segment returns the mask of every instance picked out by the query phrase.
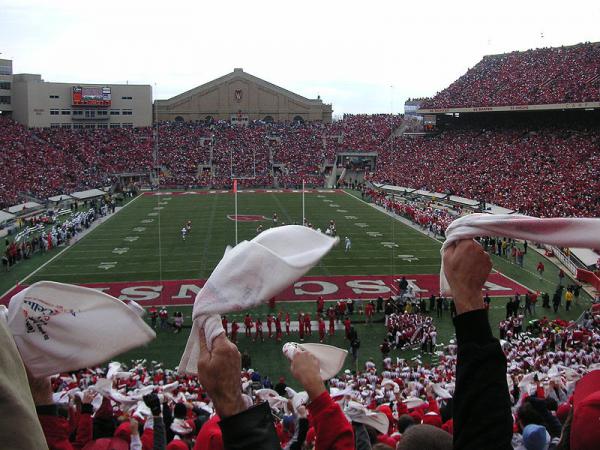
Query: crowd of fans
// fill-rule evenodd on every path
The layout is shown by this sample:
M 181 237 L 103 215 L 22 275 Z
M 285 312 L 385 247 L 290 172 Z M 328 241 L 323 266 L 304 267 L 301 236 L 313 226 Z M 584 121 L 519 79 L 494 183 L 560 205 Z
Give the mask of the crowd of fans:
M 326 432 L 319 428 L 317 405 L 309 404 L 306 411 L 306 394 L 296 392 L 287 386 L 285 378 L 279 377 L 275 385 L 268 376 L 243 364 L 239 378 L 239 388 L 247 406 L 264 404 L 274 421 L 278 444 L 282 448 L 356 448 L 334 444 L 344 426 L 351 427 L 357 448 L 369 448 L 378 443 L 394 449 L 414 425 L 425 424 L 436 429 L 425 430 L 448 444 L 456 430 L 453 402 L 456 386 L 458 346 L 454 340 L 437 352 L 434 336 L 437 363 L 423 364 L 419 358 L 408 361 L 383 354 L 382 371 L 371 357 L 360 371 L 347 370 L 329 381 L 328 397 L 344 411 L 347 424 L 335 422 L 340 428 Z M 51 449 L 88 448 L 86 444 L 110 443 L 110 448 L 137 449 L 208 449 L 231 448 L 224 444 L 223 430 L 209 394 L 197 377 L 180 375 L 156 362 L 133 361 L 129 368 L 117 363 L 53 377 L 50 388 L 53 402 L 62 413 L 54 415 L 38 407 L 38 414 Z M 548 447 L 535 447 L 531 431 L 549 435 L 549 442 L 557 442 L 569 414 L 576 381 L 600 364 L 600 314 L 588 311 L 579 322 L 550 321 L 543 318 L 526 330 L 501 343 L 508 365 L 506 376 L 514 424 L 512 441 L 515 448 L 535 449 Z M 389 330 L 401 323 L 400 331 L 432 330 L 430 318 L 421 314 L 392 314 L 387 318 Z M 368 416 L 385 417 L 384 425 Z M 557 346 L 555 340 L 557 334 L 563 338 Z M 435 435 L 435 430 L 445 434 Z
M 401 186 L 424 189 L 435 192 L 448 193 L 495 204 L 535 216 L 600 216 L 600 188 L 598 177 L 600 170 L 600 156 L 597 150 L 600 143 L 600 133 L 598 129 L 571 131 L 556 127 L 547 127 L 533 131 L 517 128 L 497 130 L 465 129 L 446 131 L 435 136 L 407 137 L 397 137 L 388 149 L 379 153 L 377 170 L 370 176 L 370 180 Z
M 78 130 L 50 129 L 30 130 L 6 118 L 0 118 L 0 144 L 3 149 L 0 156 L 6 175 L 0 182 L 0 207 L 18 204 L 24 194 L 44 200 L 49 196 L 112 184 L 115 174 L 147 174 L 156 168 L 160 174 L 159 183 L 164 186 L 230 188 L 232 176 L 239 179 L 240 187 L 273 186 L 276 178 L 280 187 L 299 187 L 303 180 L 310 186 L 323 186 L 326 161 L 333 164 L 337 151 L 376 151 L 402 121 L 401 116 L 381 115 L 350 115 L 333 124 L 309 123 L 267 123 L 260 121 L 252 122 L 246 127 L 234 126 L 227 122 L 203 123 L 160 123 L 158 130 L 147 128 L 130 129 Z
M 341 121 L 330 124 L 273 124 L 254 122 L 247 127 L 237 127 L 225 122 L 206 124 L 160 124 L 157 147 L 153 129 L 68 130 L 56 129 L 29 130 L 7 119 L 0 119 L 0 144 L 4 149 L 0 156 L 6 174 L 0 181 L 0 207 L 19 203 L 25 194 L 44 199 L 48 196 L 110 184 L 118 173 L 149 173 L 153 167 L 160 169 L 160 186 L 231 188 L 232 174 L 239 179 L 239 187 L 271 187 L 297 188 L 305 181 L 307 186 L 323 186 L 328 168 L 340 151 L 373 151 L 378 153 L 376 170 L 368 176 L 374 181 L 458 195 L 500 205 L 527 214 L 542 216 L 596 216 L 600 214 L 600 187 L 597 175 L 600 171 L 600 156 L 596 150 L 600 142 L 600 131 L 596 128 L 569 129 L 556 126 L 512 127 L 497 129 L 468 128 L 448 130 L 433 136 L 393 136 L 392 131 L 402 122 L 400 116 L 380 115 L 348 115 Z M 425 217 L 413 217 L 416 222 L 442 230 L 451 218 L 438 211 L 429 211 Z M 415 215 L 409 204 L 382 205 L 408 216 Z
M 476 65 L 447 88 L 422 103 L 422 108 L 455 108 L 466 107 L 547 104 L 600 101 L 600 43 L 585 43 L 569 47 L 546 48 L 486 56 Z

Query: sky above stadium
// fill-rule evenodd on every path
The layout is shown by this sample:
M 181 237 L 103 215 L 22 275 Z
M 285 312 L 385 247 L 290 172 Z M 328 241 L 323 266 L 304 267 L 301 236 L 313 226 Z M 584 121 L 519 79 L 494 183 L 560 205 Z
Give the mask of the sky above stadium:
M 600 41 L 600 4 L 597 0 L 545 1 L 534 0 L 476 1 L 369 1 L 305 0 L 301 2 L 280 1 L 116 1 L 88 2 L 65 0 L 0 0 L 0 58 L 13 59 L 14 73 L 41 73 L 46 81 L 148 84 L 153 85 L 155 98 L 167 98 L 230 72 L 236 67 L 242 67 L 245 71 L 310 98 L 320 95 L 325 102 L 334 104 L 334 115 L 353 113 L 402 112 L 405 99 L 433 95 L 471 68 L 485 55 L 541 47 L 568 45 L 588 41 Z

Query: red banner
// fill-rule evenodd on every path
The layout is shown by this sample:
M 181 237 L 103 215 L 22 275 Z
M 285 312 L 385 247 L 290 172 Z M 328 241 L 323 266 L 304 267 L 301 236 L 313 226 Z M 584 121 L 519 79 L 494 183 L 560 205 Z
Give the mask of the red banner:
M 315 301 L 320 295 L 326 300 L 349 299 L 373 299 L 381 296 L 386 298 L 397 293 L 398 282 L 403 275 L 372 275 L 370 276 L 358 276 L 304 277 L 276 296 L 276 301 Z M 81 284 L 84 286 L 100 290 L 122 300 L 134 300 L 145 306 L 156 305 L 192 305 L 196 295 L 204 284 L 204 280 L 166 280 L 164 281 L 148 281 Z M 492 297 L 505 297 L 525 293 L 527 288 L 498 273 L 491 273 L 486 284 L 486 291 Z M 405 275 L 417 297 L 428 297 L 433 294 L 439 296 L 439 275 Z M 0 304 L 7 304 L 12 296 L 27 286 L 20 285 L 16 287 L 0 299 Z

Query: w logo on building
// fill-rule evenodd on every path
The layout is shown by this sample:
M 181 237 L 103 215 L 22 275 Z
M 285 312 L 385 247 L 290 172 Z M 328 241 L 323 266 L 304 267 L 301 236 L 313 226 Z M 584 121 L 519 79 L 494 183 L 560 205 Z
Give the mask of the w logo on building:
M 236 102 L 240 103 L 242 99 L 242 96 L 243 94 L 241 89 L 237 89 L 239 90 L 235 90 L 235 94 L 234 95 Z

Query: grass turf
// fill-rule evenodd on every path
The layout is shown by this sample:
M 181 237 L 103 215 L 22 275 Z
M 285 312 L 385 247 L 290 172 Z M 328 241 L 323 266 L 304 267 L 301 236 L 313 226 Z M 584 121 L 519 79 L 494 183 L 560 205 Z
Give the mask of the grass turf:
M 43 280 L 77 283 L 207 278 L 220 259 L 226 246 L 235 244 L 234 222 L 226 216 L 234 214 L 234 197 L 230 194 L 182 195 L 141 196 L 28 279 L 28 283 Z M 346 255 L 342 245 L 337 246 L 308 274 L 326 276 L 339 275 L 432 274 L 440 272 L 439 242 L 403 224 L 347 193 L 322 193 L 305 194 L 306 218 L 316 226 L 325 229 L 330 219 L 335 219 L 340 237 L 349 236 L 352 241 L 352 250 Z M 277 212 L 280 223 L 302 223 L 301 195 L 297 193 L 239 193 L 238 214 L 262 215 L 266 218 L 262 223 L 265 228 L 271 226 L 272 213 Z M 552 292 L 556 285 L 558 269 L 547 260 L 545 276 L 541 281 L 535 271 L 537 261 L 544 258 L 530 249 L 522 269 L 504 258 L 492 257 L 495 269 L 533 289 Z M 163 362 L 168 368 L 177 365 L 189 332 L 187 328 L 177 336 L 169 331 L 158 331 L 158 338 L 147 347 L 134 350 L 118 358 L 124 360 L 142 357 Z M 240 333 L 238 347 L 250 354 L 254 367 L 271 376 L 288 375 L 287 364 L 281 353 L 281 344 L 268 339 L 263 343 L 253 343 Z M 361 339 L 358 365 L 362 368 L 368 356 L 380 360 L 379 346 L 385 334 L 382 323 L 368 325 L 361 323 L 362 318 L 355 316 L 355 326 Z M 14 281 L 55 254 L 51 253 L 33 258 L 0 277 L 0 286 L 10 287 Z M 309 311 L 314 318 L 315 302 L 279 302 L 275 310 L 290 311 L 293 319 L 299 311 Z M 435 319 L 438 330 L 438 342 L 447 343 L 453 333 L 449 312 L 445 312 L 443 319 Z M 493 300 L 490 318 L 494 332 L 504 315 L 504 299 Z M 250 239 L 256 235 L 257 222 L 238 222 L 238 240 Z M 561 318 L 576 318 L 584 306 L 575 306 L 571 312 L 559 311 Z M 345 348 L 343 332 L 338 330 L 335 337 L 326 342 Z M 192 229 L 184 242 L 180 231 L 187 221 L 192 219 Z M 189 327 L 191 306 L 170 307 L 183 313 Z M 253 315 L 266 315 L 269 306 L 264 305 L 252 311 Z M 402 357 L 409 359 L 419 354 L 418 350 L 402 352 Z M 415 255 L 419 260 L 408 261 L 400 255 Z M 555 316 L 538 307 L 538 315 Z M 318 341 L 314 333 L 307 341 Z M 354 368 L 349 357 L 346 366 Z M 587 301 L 582 295 L 581 305 Z

